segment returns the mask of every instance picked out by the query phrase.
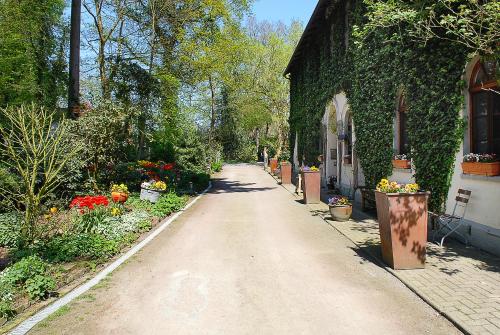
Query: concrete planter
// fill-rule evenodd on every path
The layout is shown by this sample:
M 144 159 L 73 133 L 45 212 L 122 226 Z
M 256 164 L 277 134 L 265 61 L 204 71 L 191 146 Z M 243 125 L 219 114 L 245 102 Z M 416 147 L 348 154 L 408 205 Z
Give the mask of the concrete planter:
M 161 192 L 159 191 L 142 188 L 141 187 L 140 198 L 142 200 L 146 200 L 152 202 L 152 203 L 156 203 L 159 199 L 161 195 Z
M 291 184 L 292 167 L 290 163 L 288 162 L 281 162 L 281 183 L 284 184 Z
M 301 171 L 302 177 L 302 181 L 303 197 L 304 203 L 309 204 L 315 204 L 320 202 L 320 171 Z
M 485 176 L 500 176 L 500 162 L 485 163 L 479 162 L 462 162 L 462 169 L 464 174 L 480 175 Z
M 271 158 L 270 161 L 270 170 L 272 174 L 274 174 L 278 167 L 278 162 L 277 158 Z
M 336 221 L 349 221 L 352 215 L 352 207 L 351 205 L 345 206 L 334 206 L 330 205 L 329 208 L 332 219 Z
M 428 206 L 427 208 L 429 193 L 417 193 L 413 194 L 397 193 L 383 193 L 375 190 L 376 203 L 380 234 L 382 257 L 385 262 L 394 269 L 412 269 L 425 268 L 427 236 Z
M 392 160 L 392 164 L 394 168 L 405 169 L 410 169 L 411 167 L 411 161 L 409 160 Z

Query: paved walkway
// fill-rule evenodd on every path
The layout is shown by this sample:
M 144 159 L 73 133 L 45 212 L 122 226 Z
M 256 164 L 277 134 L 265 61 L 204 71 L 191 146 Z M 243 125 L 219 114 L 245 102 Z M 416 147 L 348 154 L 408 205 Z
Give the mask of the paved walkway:
M 44 322 L 31 332 L 35 334 L 288 334 L 442 334 L 451 335 L 460 333 L 451 323 L 437 313 L 392 275 L 365 257 L 354 244 L 309 211 L 259 167 L 250 165 L 232 165 L 226 167 L 214 184 L 214 190 L 201 199 L 131 260 L 116 271 L 108 280 L 50 320 Z
M 444 249 L 433 243 L 428 243 L 427 264 L 425 269 L 396 271 L 386 268 L 435 308 L 445 315 L 466 332 L 476 335 L 500 335 L 500 257 L 496 257 L 472 248 L 468 248 L 451 240 L 447 240 Z M 355 210 L 352 221 L 342 222 L 333 221 L 328 212 L 328 205 L 322 204 L 308 206 L 314 214 L 318 215 L 357 245 L 357 250 L 364 254 L 374 257 L 379 264 L 384 267 L 381 256 L 378 223 L 363 213 Z M 294 192 L 294 187 L 289 185 L 285 188 L 290 192 Z

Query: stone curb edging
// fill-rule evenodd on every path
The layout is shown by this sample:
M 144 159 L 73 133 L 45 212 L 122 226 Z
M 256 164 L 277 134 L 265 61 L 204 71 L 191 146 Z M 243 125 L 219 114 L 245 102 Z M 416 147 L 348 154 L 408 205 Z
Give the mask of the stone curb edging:
M 449 321 L 458 329 L 466 335 L 473 335 L 468 331 L 455 319 L 447 313 L 443 311 L 435 304 L 418 292 L 416 288 L 407 281 L 397 275 L 397 273 L 392 269 L 388 267 L 375 255 L 368 251 L 363 251 L 360 245 L 353 240 L 348 236 L 339 230 L 326 219 L 326 217 L 320 214 L 321 219 L 340 234 L 350 241 L 356 246 L 379 266 L 388 272 L 397 279 L 411 291 L 415 294 L 439 314 L 441 315 Z M 300 199 L 301 197 L 296 194 L 288 189 L 280 183 L 278 178 L 268 172 L 271 177 L 276 180 L 279 185 L 284 189 L 291 194 L 296 198 Z M 312 208 L 311 207 L 306 204 L 307 208 Z
M 37 312 L 37 313 L 25 320 L 12 330 L 8 335 L 23 335 L 27 333 L 40 322 L 58 310 L 86 292 L 96 285 L 108 275 L 129 259 L 148 244 L 188 209 L 193 205 L 212 188 L 212 183 L 210 182 L 208 187 L 192 201 L 188 203 L 185 207 L 176 213 L 171 217 L 166 219 L 159 227 L 143 240 L 137 244 L 124 254 L 105 268 L 95 276 L 80 286 L 69 292 L 65 295 L 48 306 Z

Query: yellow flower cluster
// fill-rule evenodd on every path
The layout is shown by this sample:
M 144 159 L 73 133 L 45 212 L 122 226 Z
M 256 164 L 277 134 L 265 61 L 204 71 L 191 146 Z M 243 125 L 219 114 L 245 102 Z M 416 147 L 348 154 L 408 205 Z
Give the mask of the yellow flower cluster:
M 165 191 L 167 187 L 166 183 L 162 181 L 157 181 L 152 184 L 154 185 L 152 185 L 155 190 L 158 190 Z
M 111 209 L 111 212 L 112 216 L 117 216 L 121 215 L 121 210 L 119 208 L 115 207 Z
M 402 185 L 397 183 L 398 182 L 390 181 L 387 179 L 382 179 L 378 184 L 376 189 L 380 192 L 387 193 L 416 193 L 419 189 L 419 185 L 415 183 L 411 184 Z
M 128 188 L 127 185 L 123 184 L 116 184 L 112 185 L 111 191 L 113 192 L 117 192 L 122 193 L 129 194 Z
M 314 172 L 319 171 L 319 168 L 318 168 L 314 166 L 313 165 L 310 169 L 310 171 L 316 171 Z

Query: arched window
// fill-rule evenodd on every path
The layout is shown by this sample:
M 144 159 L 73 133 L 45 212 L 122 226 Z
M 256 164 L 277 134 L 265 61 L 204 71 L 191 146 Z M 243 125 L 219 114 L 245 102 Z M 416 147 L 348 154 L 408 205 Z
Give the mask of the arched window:
M 398 126 L 398 151 L 400 155 L 408 154 L 410 150 L 409 146 L 408 133 L 408 129 L 407 122 L 408 124 L 407 109 L 406 100 L 404 95 L 401 95 L 398 107 L 398 114 L 397 118 Z
M 478 62 L 475 66 L 472 75 L 470 85 L 470 136 L 471 140 L 470 151 L 474 153 L 492 153 L 500 155 L 500 91 L 495 77 L 497 65 L 493 62 Z

